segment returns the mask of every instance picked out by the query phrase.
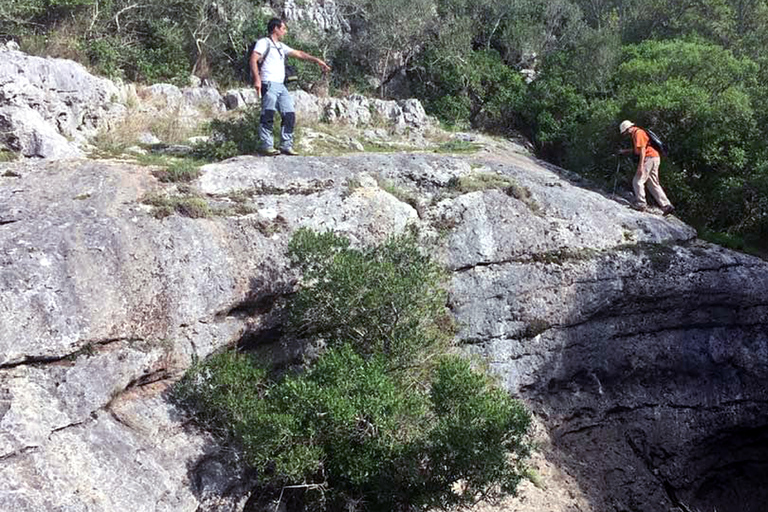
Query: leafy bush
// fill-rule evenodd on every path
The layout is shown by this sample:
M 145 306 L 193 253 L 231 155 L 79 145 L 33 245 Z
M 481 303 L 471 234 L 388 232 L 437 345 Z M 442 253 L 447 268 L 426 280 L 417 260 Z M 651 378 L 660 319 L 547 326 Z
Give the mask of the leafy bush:
M 548 59 L 544 74 L 530 86 L 525 115 L 540 155 L 567 168 L 598 179 L 613 178 L 617 162 L 613 154 L 620 142 L 616 124 L 622 119 L 630 119 L 659 133 L 672 147 L 670 154 L 662 163 L 662 182 L 681 216 L 699 228 L 754 236 L 765 229 L 768 212 L 765 207 L 766 156 L 763 127 L 766 92 L 757 63 L 714 44 L 698 40 L 649 41 L 624 47 L 620 62 L 613 73 L 606 92 L 590 87 L 581 87 L 569 53 L 555 54 Z M 633 163 L 622 169 L 627 183 L 633 172 Z
M 255 154 L 261 149 L 261 142 L 259 136 L 260 110 L 259 106 L 250 106 L 239 117 L 232 119 L 214 119 L 208 126 L 208 131 L 211 136 L 209 141 L 198 144 L 195 149 L 195 156 L 210 160 L 221 160 L 244 154 Z M 275 115 L 275 121 L 273 125 L 273 137 L 275 141 L 280 141 L 281 119 L 279 113 Z M 300 130 L 295 130 L 294 135 L 294 144 L 300 140 Z
M 322 339 L 332 345 L 351 343 L 357 352 L 368 356 L 381 353 L 388 357 L 393 368 L 420 368 L 429 357 L 446 346 L 452 333 L 452 323 L 445 310 L 446 293 L 442 286 L 445 274 L 433 260 L 419 249 L 413 234 L 399 235 L 379 246 L 361 249 L 350 248 L 348 240 L 329 232 L 320 234 L 304 228 L 295 234 L 288 249 L 291 261 L 302 270 L 304 284 L 292 301 L 288 325 L 298 336 L 313 339 Z
M 193 412 L 199 423 L 240 449 L 246 462 L 258 470 L 260 490 L 277 496 L 289 485 L 303 489 L 294 495 L 289 510 L 312 508 L 320 510 L 412 511 L 473 505 L 480 498 L 494 499 L 514 492 L 526 472 L 525 461 L 529 453 L 529 413 L 490 378 L 459 356 L 438 355 L 428 363 L 423 355 L 434 352 L 437 340 L 448 335 L 433 332 L 444 322 L 444 293 L 440 288 L 440 269 L 419 251 L 412 236 L 397 237 L 378 247 L 358 250 L 350 248 L 349 241 L 332 234 L 299 231 L 290 245 L 292 260 L 304 270 L 304 286 L 290 304 L 291 325 L 306 335 L 324 336 L 329 345 L 306 370 L 277 377 L 257 366 L 250 356 L 230 351 L 195 365 L 175 389 L 175 397 Z M 421 363 L 421 372 L 403 372 L 406 355 Z
M 457 59 L 436 48 L 431 48 L 423 52 L 411 73 L 416 95 L 421 98 L 428 112 L 451 124 L 467 124 L 488 129 L 504 130 L 516 125 L 516 115 L 521 109 L 525 88 L 524 82 L 520 74 L 505 64 L 496 50 L 471 51 L 463 58 Z
M 256 154 L 261 146 L 258 130 L 260 119 L 260 109 L 254 106 L 246 109 L 240 117 L 232 120 L 216 119 L 211 122 L 208 129 L 211 135 L 210 140 L 198 145 L 195 152 L 198 157 L 214 160 L 221 160 L 243 154 Z
M 164 168 L 154 171 L 153 174 L 159 181 L 167 183 L 190 182 L 195 180 L 201 175 L 199 170 L 200 162 L 189 159 L 174 159 L 166 164 Z

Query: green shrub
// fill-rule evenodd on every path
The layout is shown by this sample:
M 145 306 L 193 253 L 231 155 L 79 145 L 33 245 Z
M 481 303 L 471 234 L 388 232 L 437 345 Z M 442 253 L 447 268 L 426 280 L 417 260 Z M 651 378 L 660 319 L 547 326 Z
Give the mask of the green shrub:
M 437 345 L 444 344 L 451 331 L 436 332 L 446 323 L 442 271 L 419 250 L 412 235 L 397 236 L 378 247 L 352 250 L 349 241 L 336 235 L 303 230 L 296 233 L 290 247 L 291 260 L 303 270 L 303 287 L 290 302 L 289 315 L 294 332 L 325 339 L 329 346 L 304 370 L 276 376 L 257 366 L 249 355 L 227 351 L 193 367 L 175 389 L 174 396 L 201 424 L 242 452 L 243 459 L 258 471 L 260 491 L 277 496 L 289 486 L 302 489 L 294 493 L 288 510 L 317 510 L 412 511 L 473 505 L 480 498 L 496 498 L 512 493 L 526 473 L 525 461 L 530 449 L 528 431 L 531 418 L 523 406 L 463 357 L 435 354 Z M 404 364 L 412 370 L 417 360 L 421 371 L 403 372 Z M 432 361 L 426 361 L 425 354 L 434 354 Z
M 302 270 L 304 285 L 293 299 L 289 317 L 290 328 L 297 336 L 323 340 L 332 345 L 351 343 L 359 353 L 367 355 L 383 353 L 389 358 L 393 368 L 420 368 L 433 353 L 445 348 L 451 334 L 451 322 L 445 311 L 446 293 L 442 285 L 445 275 L 442 269 L 417 246 L 415 235 L 407 234 L 393 237 L 380 246 L 360 249 L 350 248 L 348 240 L 330 232 L 318 233 L 303 228 L 296 233 L 289 246 L 289 255 L 293 264 Z
M 11 150 L 4 148 L 0 148 L 0 162 L 5 162 L 12 161 L 17 159 L 19 155 L 15 152 Z M 7 173 L 12 171 L 6 171 Z M 3 174 L 6 175 L 8 174 Z
M 459 125 L 466 124 L 491 130 L 504 131 L 516 125 L 525 90 L 525 84 L 520 74 L 505 64 L 495 50 L 472 51 L 462 58 L 450 58 L 439 49 L 431 47 L 420 55 L 418 64 L 411 73 L 415 94 L 423 101 L 426 110 L 446 122 Z
M 213 357 L 209 362 L 195 366 L 175 390 L 176 399 L 196 412 L 198 421 L 241 450 L 245 460 L 260 472 L 259 486 L 275 489 L 300 483 L 325 489 L 322 496 L 304 496 L 325 510 L 343 510 L 352 502 L 363 503 L 361 511 L 424 510 L 474 504 L 480 497 L 491 499 L 514 493 L 525 472 L 525 462 L 530 449 L 527 431 L 531 420 L 527 410 L 482 373 L 472 369 L 468 361 L 457 356 L 441 357 L 429 377 L 433 384 L 426 390 L 408 385 L 389 370 L 390 362 L 383 354 L 365 359 L 348 344 L 327 350 L 306 372 L 289 375 L 278 382 L 267 378 L 265 370 L 255 367 L 249 356 L 230 352 Z
M 259 137 L 260 111 L 259 106 L 251 106 L 246 109 L 240 117 L 230 120 L 214 119 L 207 128 L 211 135 L 211 140 L 200 144 L 196 147 L 195 156 L 211 160 L 221 160 L 244 154 L 255 154 L 261 149 L 261 142 Z M 273 138 L 276 142 L 280 140 L 281 120 L 277 113 L 273 127 Z M 295 131 L 294 136 L 294 144 L 300 139 L 300 131 Z
M 481 190 L 496 189 L 505 189 L 516 184 L 515 180 L 509 177 L 496 173 L 479 171 L 475 171 L 470 174 L 458 177 L 451 178 L 446 187 L 464 194 Z
M 159 219 L 173 215 L 174 213 L 191 218 L 209 218 L 213 213 L 210 207 L 204 198 L 192 195 L 172 196 L 166 196 L 151 194 L 142 199 L 143 203 L 154 207 L 154 216 Z
M 121 41 L 115 37 L 103 37 L 103 38 L 92 40 L 86 43 L 86 50 L 90 63 L 98 73 L 105 75 L 111 78 L 123 77 L 123 69 L 125 54 Z

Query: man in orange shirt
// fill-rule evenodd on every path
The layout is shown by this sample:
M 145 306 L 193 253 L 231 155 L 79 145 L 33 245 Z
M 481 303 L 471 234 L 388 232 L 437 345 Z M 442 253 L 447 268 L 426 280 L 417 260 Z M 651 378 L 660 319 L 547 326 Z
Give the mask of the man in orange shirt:
M 660 153 L 652 147 L 647 133 L 629 120 L 625 120 L 620 125 L 620 135 L 631 135 L 633 143 L 633 148 L 620 150 L 620 154 L 626 154 L 633 151 L 639 157 L 637 170 L 633 180 L 634 193 L 637 201 L 634 207 L 640 211 L 645 211 L 647 207 L 645 188 L 646 182 L 651 193 L 661 208 L 664 216 L 671 214 L 675 209 L 668 199 L 659 181 Z

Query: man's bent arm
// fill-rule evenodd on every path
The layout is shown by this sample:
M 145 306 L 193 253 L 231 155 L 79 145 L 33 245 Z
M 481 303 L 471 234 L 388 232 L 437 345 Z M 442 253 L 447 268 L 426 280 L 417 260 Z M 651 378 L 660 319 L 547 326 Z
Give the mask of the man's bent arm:
M 249 63 L 253 79 L 253 86 L 261 96 L 261 80 L 258 65 L 259 60 L 262 55 L 254 51 L 253 51 L 250 58 Z
M 646 146 L 640 146 L 640 151 L 637 172 L 638 176 L 641 176 L 643 172 L 644 168 L 645 158 Z

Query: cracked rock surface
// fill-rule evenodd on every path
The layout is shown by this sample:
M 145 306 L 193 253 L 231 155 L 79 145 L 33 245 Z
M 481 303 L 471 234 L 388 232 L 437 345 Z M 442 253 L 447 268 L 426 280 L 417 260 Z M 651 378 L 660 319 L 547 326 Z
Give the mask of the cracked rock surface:
M 693 229 L 676 219 L 641 213 L 579 185 L 574 176 L 542 165 L 513 143 L 494 141 L 477 154 L 462 157 L 425 154 L 365 154 L 343 157 L 241 157 L 206 166 L 191 188 L 159 183 L 148 168 L 108 161 L 27 161 L 0 165 L 0 510 L 175 511 L 242 510 L 251 488 L 235 460 L 188 422 L 168 399 L 168 388 L 194 360 L 239 343 L 266 343 L 279 324 L 279 304 L 295 283 L 283 254 L 292 233 L 301 226 L 341 231 L 358 244 L 375 243 L 412 225 L 452 272 L 450 305 L 461 327 L 459 338 L 467 351 L 483 355 L 509 391 L 529 402 L 547 435 L 541 472 L 571 486 L 556 503 L 520 500 L 510 510 L 659 510 L 755 510 L 765 472 L 767 450 L 768 266 L 764 261 L 697 241 Z M 160 219 L 158 203 L 169 200 L 202 202 L 210 209 L 207 218 L 189 218 L 176 213 Z M 507 186 L 467 191 L 455 187 L 462 179 L 491 174 L 507 178 Z M 271 351 L 287 353 L 294 349 L 275 343 Z

